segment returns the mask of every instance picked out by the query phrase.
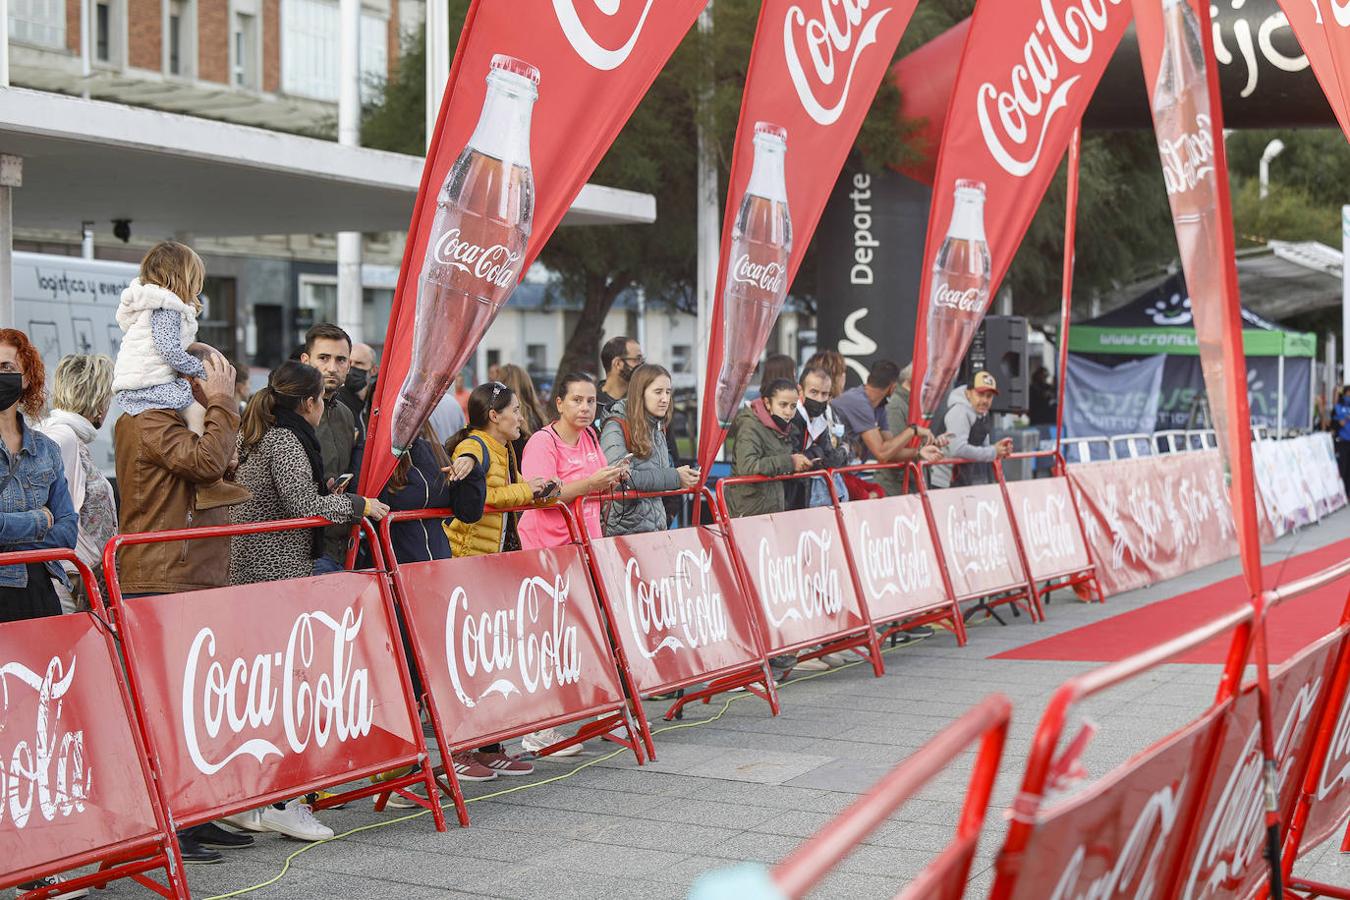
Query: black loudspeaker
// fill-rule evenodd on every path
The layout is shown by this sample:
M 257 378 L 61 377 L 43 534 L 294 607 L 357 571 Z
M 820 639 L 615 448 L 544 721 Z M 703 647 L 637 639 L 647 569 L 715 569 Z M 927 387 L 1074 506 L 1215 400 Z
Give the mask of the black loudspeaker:
M 997 381 L 999 393 L 992 404 L 992 411 L 1000 413 L 1023 413 L 1029 409 L 1028 332 L 1027 318 L 1018 316 L 986 316 L 975 334 L 961 373 L 967 385 L 974 373 L 983 370 L 990 372 Z

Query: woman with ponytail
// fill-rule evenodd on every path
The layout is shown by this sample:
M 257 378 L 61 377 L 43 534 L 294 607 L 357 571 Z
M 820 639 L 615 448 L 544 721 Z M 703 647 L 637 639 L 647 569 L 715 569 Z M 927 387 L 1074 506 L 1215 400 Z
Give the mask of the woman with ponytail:
M 285 361 L 270 374 L 267 386 L 252 396 L 241 421 L 237 482 L 252 491 L 252 499 L 232 508 L 233 523 L 267 522 L 282 519 L 321 516 L 338 525 L 349 524 L 366 517 L 379 520 L 388 512 L 388 506 L 377 499 L 331 492 L 324 480 L 320 445 L 315 429 L 323 414 L 323 377 L 317 369 L 299 362 Z M 235 536 L 231 545 L 230 583 L 241 584 L 297 578 L 313 574 L 315 561 L 323 555 L 323 528 L 309 530 Z

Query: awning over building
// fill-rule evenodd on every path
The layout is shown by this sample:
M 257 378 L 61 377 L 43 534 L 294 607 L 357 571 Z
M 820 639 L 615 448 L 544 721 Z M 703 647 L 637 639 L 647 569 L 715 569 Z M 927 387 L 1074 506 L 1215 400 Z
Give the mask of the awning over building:
M 14 228 L 57 229 L 79 234 L 81 222 L 130 219 L 133 234 L 224 236 L 406 230 L 421 176 L 423 159 L 196 117 L 11 87 L 0 92 L 0 152 L 24 157 L 23 186 L 14 192 Z M 656 205 L 653 195 L 586 184 L 562 224 L 639 224 L 655 221 Z

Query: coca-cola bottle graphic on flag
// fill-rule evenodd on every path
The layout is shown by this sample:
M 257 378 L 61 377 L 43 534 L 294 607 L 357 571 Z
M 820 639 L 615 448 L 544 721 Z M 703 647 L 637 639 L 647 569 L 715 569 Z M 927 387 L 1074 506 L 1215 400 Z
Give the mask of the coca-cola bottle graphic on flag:
M 920 398 L 922 415 L 927 420 L 934 416 L 954 378 L 988 305 L 991 280 L 991 262 L 984 226 L 985 185 L 979 181 L 959 180 L 955 182 L 953 212 L 948 232 L 935 258 L 927 323 L 927 360 Z
M 491 60 L 485 100 L 474 132 L 451 168 L 441 191 L 418 285 L 410 368 L 395 402 L 391 427 L 394 453 L 404 453 L 471 354 L 498 311 L 518 284 L 532 224 L 535 191 L 530 160 L 531 119 L 540 75 L 536 67 L 500 53 Z
M 1223 347 L 1223 253 L 1219 236 L 1215 153 L 1207 76 L 1200 25 L 1189 3 L 1179 0 L 1163 0 L 1164 46 L 1152 98 L 1155 131 L 1181 260 L 1189 293 L 1199 353 L 1215 428 L 1226 457 L 1228 416 Z
M 716 387 L 716 408 L 719 424 L 727 428 L 738 408 L 788 291 L 787 275 L 792 244 L 785 175 L 786 131 L 779 125 L 757 121 L 753 140 L 754 152 L 751 174 L 733 228 L 728 270 L 723 291 L 723 359 Z

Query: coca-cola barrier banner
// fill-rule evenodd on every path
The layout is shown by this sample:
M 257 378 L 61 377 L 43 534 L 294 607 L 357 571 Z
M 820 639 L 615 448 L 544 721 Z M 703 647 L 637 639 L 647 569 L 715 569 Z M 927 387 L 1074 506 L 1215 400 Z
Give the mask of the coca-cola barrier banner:
M 1203 375 L 1223 461 L 1235 487 L 1232 502 L 1239 552 L 1248 587 L 1255 596 L 1262 588 L 1260 535 L 1251 452 L 1251 426 L 1237 276 L 1235 266 L 1231 206 L 1218 81 L 1208 0 L 1132 0 L 1145 79 L 1149 88 L 1155 132 L 1185 280 L 1190 289 L 1191 309 Z
M 835 3 L 804 0 L 764 0 L 751 53 L 729 178 L 717 284 L 710 321 L 722 325 L 711 329 L 706 367 L 708 389 L 702 399 L 698 461 L 707 474 L 742 398 L 834 185 L 918 0 Z
M 845 535 L 852 548 L 870 614 L 875 622 L 891 621 L 916 612 L 938 608 L 949 603 L 940 574 L 938 557 L 919 495 L 912 494 L 845 503 L 841 507 Z
M 377 573 L 344 573 L 257 585 L 122 600 L 121 605 L 127 630 L 135 635 L 135 656 L 142 709 L 156 713 L 145 717 L 145 727 L 158 752 L 164 793 L 179 824 L 210 817 L 209 812 L 239 807 L 246 800 L 328 783 L 336 776 L 389 760 L 415 758 L 419 751 L 414 721 L 400 675 L 403 662 L 399 635 L 389 627 Z
M 1043 581 L 1082 571 L 1092 566 L 1075 511 L 1071 489 L 1066 478 L 1058 477 L 1007 482 L 1009 500 L 1026 555 L 1033 581 Z
M 749 668 L 761 662 L 748 602 L 740 590 L 724 540 L 705 527 L 690 527 L 670 531 L 597 539 L 590 544 L 598 578 L 605 585 L 614 633 L 624 648 L 628 670 L 639 690 L 645 692 Z
M 1084 530 L 1103 593 L 1107 596 L 1153 584 L 1231 557 L 1236 551 L 1231 510 L 1218 451 L 1212 450 L 1069 465 L 1069 476 L 1078 495 Z
M 1337 709 L 1326 708 L 1323 715 L 1333 717 L 1334 725 L 1330 744 L 1323 762 L 1315 774 L 1309 773 L 1312 791 L 1311 803 L 1300 848 L 1305 851 L 1334 836 L 1340 836 L 1350 815 L 1350 690 L 1346 690 Z
M 6 872 L 20 872 L 45 863 L 155 834 L 158 830 L 142 763 L 131 729 L 131 716 L 119 692 L 114 660 L 94 618 L 86 613 L 6 623 L 0 630 L 0 761 L 0 855 Z
M 871 626 L 855 590 L 833 507 L 820 507 L 730 520 L 731 536 L 760 607 L 766 649 L 771 656 L 784 649 L 822 643 L 823 639 L 866 629 Z
M 1344 133 L 1350 138 L 1350 108 L 1342 81 L 1350 76 L 1350 6 L 1340 0 L 1279 0 L 1279 4 L 1296 36 L 1319 83 Z
M 1018 556 L 1015 538 L 1001 491 L 997 483 L 927 491 L 927 495 L 953 590 L 958 598 L 983 597 L 1002 591 L 1025 586 L 1027 579 Z
M 911 419 L 931 419 L 946 394 L 993 294 L 1002 280 L 1106 66 L 1131 19 L 1130 5 L 1122 0 L 1046 0 L 1034 3 L 978 3 L 975 7 L 951 97 L 938 158 L 924 256 L 930 265 L 922 273 L 913 357 L 914 390 L 911 395 Z
M 1246 900 L 1256 896 L 1269 877 L 1269 865 L 1263 855 L 1265 845 L 1263 758 L 1260 743 L 1259 710 L 1256 684 L 1246 685 L 1230 715 L 1214 770 L 1209 779 L 1181 875 L 1183 898 L 1238 898 Z M 1271 674 L 1271 713 L 1280 819 L 1287 824 L 1302 783 L 1331 676 L 1330 668 L 1343 637 L 1338 631 L 1314 643 Z
M 359 488 L 363 495 L 376 496 L 394 468 L 398 454 L 408 446 L 561 219 L 629 116 L 705 5 L 707 0 L 475 0 L 468 12 L 430 145 L 409 229 L 372 410 Z
M 449 738 L 458 744 L 532 723 L 555 720 L 623 702 L 623 695 L 594 592 L 578 548 L 570 547 L 414 563 L 400 566 L 403 608 L 414 624 L 426 670 L 424 674 Z

